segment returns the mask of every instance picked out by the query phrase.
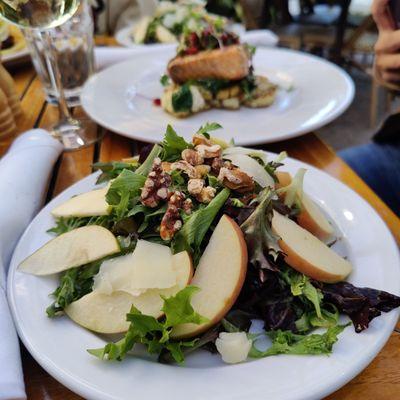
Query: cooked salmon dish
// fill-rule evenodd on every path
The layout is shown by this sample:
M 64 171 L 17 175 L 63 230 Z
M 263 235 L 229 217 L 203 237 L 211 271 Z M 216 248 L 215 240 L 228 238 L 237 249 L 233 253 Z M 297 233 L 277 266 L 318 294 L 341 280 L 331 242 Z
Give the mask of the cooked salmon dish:
M 162 76 L 161 81 L 164 87 L 164 91 L 161 101 L 161 105 L 165 111 L 179 118 L 184 118 L 196 113 L 212 108 L 218 108 L 236 110 L 243 106 L 254 108 L 268 107 L 274 102 L 277 90 L 277 86 L 270 82 L 266 77 L 254 75 L 252 63 L 252 59 L 255 49 L 248 45 L 240 43 L 239 37 L 233 33 L 219 30 L 215 27 L 209 26 L 200 32 L 190 32 L 183 36 L 176 56 L 168 63 L 167 74 Z

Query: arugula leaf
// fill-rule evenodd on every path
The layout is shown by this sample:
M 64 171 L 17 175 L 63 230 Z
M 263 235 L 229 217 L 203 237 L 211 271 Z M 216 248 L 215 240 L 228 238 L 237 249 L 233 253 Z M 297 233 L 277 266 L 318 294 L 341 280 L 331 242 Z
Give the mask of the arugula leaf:
M 209 132 L 217 130 L 222 128 L 223 127 L 219 124 L 215 122 L 210 123 L 208 122 L 203 126 L 201 126 L 197 132 L 197 134 L 203 135 L 207 137 L 208 139 L 210 138 L 209 133 Z
M 84 266 L 73 268 L 68 270 L 62 275 L 59 287 L 50 295 L 56 298 L 55 300 L 46 310 L 48 317 L 52 318 L 60 314 L 68 305 L 84 296 L 92 291 L 93 283 L 93 278 L 99 271 L 102 260 L 99 260 Z
M 123 170 L 119 176 L 113 181 L 106 195 L 106 199 L 107 203 L 113 206 L 113 213 L 116 215 L 117 219 L 121 219 L 127 215 L 129 211 L 130 200 L 139 195 L 141 189 L 145 183 L 146 177 L 144 176 L 128 170 Z
M 138 167 L 138 163 L 116 162 L 110 162 L 106 163 L 102 162 L 96 162 L 93 166 L 94 171 L 101 170 L 102 172 L 97 179 L 96 184 L 100 184 L 101 183 L 106 182 L 117 177 L 124 169 L 128 169 L 134 171 Z
M 171 246 L 173 253 L 178 253 L 185 250 L 191 252 L 193 256 L 196 265 L 200 256 L 200 247 L 205 236 L 218 213 L 229 197 L 230 193 L 229 189 L 224 188 L 207 206 L 199 209 L 192 213 L 190 217 L 185 221 L 181 230 L 175 235 Z
M 170 79 L 168 75 L 165 74 L 161 76 L 160 81 L 161 85 L 164 86 L 164 87 L 169 85 L 170 83 Z
M 75 229 L 83 226 L 94 225 L 99 225 L 104 227 L 109 228 L 112 219 L 108 216 L 100 216 L 98 217 L 70 217 L 66 218 L 62 217 L 56 219 L 56 225 L 52 228 L 46 231 L 49 233 L 53 233 L 57 235 L 57 236 Z
M 193 97 L 188 84 L 185 84 L 181 86 L 181 87 L 178 91 L 172 94 L 172 105 L 175 112 L 190 112 L 192 108 L 193 104 Z
M 152 221 L 157 219 L 158 216 L 160 220 L 165 213 L 167 209 L 167 204 L 164 204 L 160 207 L 156 209 L 152 209 L 145 206 L 141 204 L 137 204 L 129 211 L 128 216 L 134 216 L 138 214 L 142 213 L 144 216 L 143 220 L 137 231 L 139 233 L 143 233 L 148 227 Z
M 276 270 L 275 266 L 272 266 L 266 255 L 270 255 L 275 260 L 280 252 L 280 248 L 278 244 L 278 238 L 272 231 L 271 225 L 272 211 L 272 204 L 271 202 L 275 193 L 268 188 L 265 188 L 259 195 L 256 201 L 259 203 L 257 207 L 247 219 L 242 223 L 241 228 L 244 234 L 248 249 L 249 255 L 249 260 L 256 268 L 263 269 Z
M 289 331 L 283 331 L 279 330 L 274 332 L 269 332 L 268 335 L 272 340 L 272 344 L 266 351 L 261 351 L 256 347 L 254 341 L 252 348 L 249 353 L 249 357 L 258 358 L 281 354 L 302 355 L 327 355 L 331 353 L 334 343 L 338 341 L 338 336 L 349 324 L 344 325 L 338 325 L 331 327 L 323 334 L 315 334 L 305 335 L 295 334 Z
M 175 161 L 181 158 L 181 154 L 183 150 L 193 147 L 190 143 L 186 142 L 184 138 L 178 135 L 171 125 L 168 125 L 166 131 L 162 144 L 163 151 L 162 152 L 161 157 L 163 161 Z
M 208 320 L 196 313 L 191 305 L 192 296 L 200 289 L 192 286 L 188 286 L 174 296 L 167 298 L 163 297 L 164 303 L 163 310 L 165 314 L 163 321 L 158 321 L 156 318 L 142 314 L 139 310 L 132 306 L 131 310 L 127 315 L 127 319 L 130 323 L 129 328 L 123 339 L 115 343 L 108 343 L 105 347 L 100 349 L 88 350 L 89 353 L 101 359 L 113 360 L 117 360 L 121 361 L 126 355 L 138 343 L 145 345 L 149 353 L 156 354 L 166 353 L 177 362 L 180 363 L 184 361 L 184 354 L 181 347 L 192 347 L 196 344 L 197 340 L 187 341 L 171 341 L 170 336 L 173 327 L 185 323 L 192 323 L 201 324 L 207 322 Z
M 140 175 L 147 176 L 151 170 L 155 158 L 159 157 L 159 156 L 162 151 L 162 147 L 157 144 L 155 144 L 147 157 L 144 161 L 137 169 L 135 172 Z

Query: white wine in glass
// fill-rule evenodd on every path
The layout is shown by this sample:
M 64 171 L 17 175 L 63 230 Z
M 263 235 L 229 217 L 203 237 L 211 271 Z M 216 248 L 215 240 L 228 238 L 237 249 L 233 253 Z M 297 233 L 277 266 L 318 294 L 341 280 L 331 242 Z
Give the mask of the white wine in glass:
M 89 7 L 86 0 L 0 0 L 0 16 L 12 23 L 18 25 L 22 28 L 27 28 L 35 30 L 39 33 L 43 46 L 48 70 L 56 87 L 58 94 L 58 103 L 60 115 L 60 120 L 52 129 L 53 136 L 60 140 L 63 144 L 66 151 L 75 150 L 89 145 L 98 140 L 98 138 L 94 128 L 95 124 L 91 121 L 87 119 L 79 119 L 73 118 L 67 105 L 58 64 L 58 55 L 51 32 L 51 28 L 55 28 L 61 25 L 74 15 L 79 7 Z
M 76 11 L 79 5 L 79 0 L 0 0 L 0 13 L 7 20 L 23 27 L 32 28 L 38 28 L 43 29 L 52 28 L 60 25 L 70 18 Z

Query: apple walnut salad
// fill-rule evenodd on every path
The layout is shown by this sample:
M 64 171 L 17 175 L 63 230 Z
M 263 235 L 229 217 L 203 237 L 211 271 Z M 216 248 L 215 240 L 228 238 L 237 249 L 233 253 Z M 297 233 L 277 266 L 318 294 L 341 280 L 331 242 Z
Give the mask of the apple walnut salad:
M 339 334 L 351 323 L 340 323 L 339 315 L 348 316 L 357 333 L 367 329 L 372 319 L 399 306 L 400 298 L 380 290 L 356 287 L 344 280 L 352 271 L 352 264 L 331 248 L 338 235 L 328 218 L 303 190 L 304 168 L 292 176 L 284 170 L 284 153 L 270 161 L 263 151 L 233 146 L 211 136 L 210 132 L 221 127 L 215 123 L 209 123 L 199 129 L 189 143 L 168 126 L 163 142 L 142 150 L 140 156 L 118 162 L 95 164 L 101 172 L 98 178 L 101 188 L 72 198 L 51 211 L 57 223 L 50 231 L 55 237 L 20 264 L 21 271 L 37 275 L 60 274 L 59 286 L 52 294 L 54 301 L 46 310 L 50 318 L 66 315 L 79 325 L 101 334 L 120 334 L 120 339 L 106 344 L 103 348 L 88 350 L 90 354 L 106 360 L 121 360 L 140 344 L 161 363 L 183 362 L 187 354 L 198 349 L 219 352 L 225 362 L 230 363 L 281 354 L 308 355 L 330 354 Z M 254 331 L 254 320 L 262 320 L 264 331 Z M 265 348 L 259 342 L 267 335 L 271 344 Z

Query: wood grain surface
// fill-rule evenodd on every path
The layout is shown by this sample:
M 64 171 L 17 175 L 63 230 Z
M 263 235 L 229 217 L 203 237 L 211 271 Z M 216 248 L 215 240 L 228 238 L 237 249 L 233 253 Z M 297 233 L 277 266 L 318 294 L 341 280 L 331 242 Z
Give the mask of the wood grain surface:
M 320 168 L 347 185 L 361 195 L 380 215 L 392 232 L 398 244 L 400 244 L 400 221 L 388 207 L 379 198 L 334 152 L 314 134 L 311 133 L 302 137 L 261 147 L 267 150 L 277 152 L 287 150 L 290 156 Z M 400 333 L 394 332 L 386 345 L 372 363 L 358 376 L 337 392 L 329 396 L 327 400 L 351 400 L 355 399 L 372 400 L 394 400 L 400 397 Z M 143 145 L 110 132 L 106 132 L 100 143 L 76 152 L 63 154 L 56 167 L 48 199 L 50 199 L 75 182 L 91 173 L 93 163 L 97 161 L 109 161 L 129 157 Z M 17 90 L 21 97 L 24 115 L 18 122 L 19 133 L 34 127 L 50 127 L 58 118 L 57 109 L 46 104 L 39 80 L 35 77 L 32 68 L 26 68 L 11 71 L 16 82 Z M 36 363 L 22 345 L 21 347 L 24 371 L 28 399 L 37 400 L 75 400 L 80 398 L 51 377 Z M 114 44 L 113 38 L 101 38 L 96 41 L 103 45 Z

